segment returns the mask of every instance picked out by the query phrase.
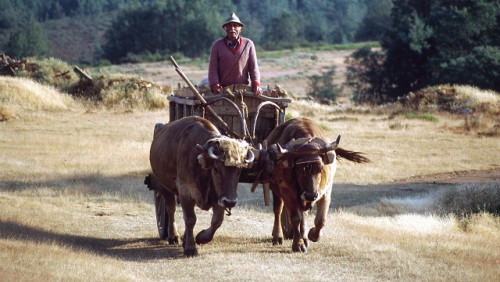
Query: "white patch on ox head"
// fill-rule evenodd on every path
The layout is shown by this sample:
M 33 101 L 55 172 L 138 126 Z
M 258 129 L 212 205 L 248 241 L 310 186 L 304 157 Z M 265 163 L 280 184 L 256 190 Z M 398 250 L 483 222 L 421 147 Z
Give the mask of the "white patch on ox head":
M 224 151 L 224 165 L 229 166 L 243 168 L 247 168 L 249 164 L 249 155 L 250 145 L 246 141 L 234 139 L 226 136 L 219 136 L 206 142 L 217 142 L 220 149 Z

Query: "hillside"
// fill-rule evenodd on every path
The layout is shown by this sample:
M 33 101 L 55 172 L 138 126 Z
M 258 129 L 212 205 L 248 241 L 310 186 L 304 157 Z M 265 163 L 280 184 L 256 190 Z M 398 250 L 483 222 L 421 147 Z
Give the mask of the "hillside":
M 50 52 L 50 56 L 72 63 L 93 63 L 98 60 L 101 49 L 105 42 L 104 34 L 109 27 L 116 12 L 114 13 L 103 13 L 96 16 L 90 16 L 74 18 L 65 18 L 57 20 L 51 20 L 43 23 L 43 27 L 47 36 Z

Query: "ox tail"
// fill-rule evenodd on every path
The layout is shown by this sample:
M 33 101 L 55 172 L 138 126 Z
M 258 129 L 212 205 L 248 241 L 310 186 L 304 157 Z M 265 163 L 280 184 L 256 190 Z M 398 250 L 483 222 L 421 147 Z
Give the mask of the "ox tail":
M 364 153 L 360 152 L 353 151 L 347 150 L 340 148 L 335 149 L 338 161 L 342 161 L 342 159 L 345 159 L 352 162 L 359 163 L 367 163 L 372 162 L 365 155 L 364 157 Z

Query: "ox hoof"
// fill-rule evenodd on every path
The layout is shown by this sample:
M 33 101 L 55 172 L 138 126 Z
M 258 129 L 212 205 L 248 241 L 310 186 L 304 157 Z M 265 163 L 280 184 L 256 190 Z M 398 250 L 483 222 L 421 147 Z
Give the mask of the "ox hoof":
M 299 245 L 294 245 L 292 246 L 292 250 L 297 253 L 306 253 L 307 251 L 307 247 L 303 244 L 297 244 Z
M 198 255 L 198 252 L 196 248 L 192 249 L 184 249 L 184 252 L 183 252 L 186 257 L 193 257 Z
M 210 242 L 213 238 L 213 235 L 215 235 L 207 230 L 203 230 L 199 232 L 196 237 L 196 243 L 202 245 L 200 244 L 205 244 Z
M 312 241 L 313 242 L 318 242 L 321 236 L 321 230 L 319 230 L 315 227 L 314 227 L 310 229 L 308 233 L 308 239 Z
M 275 245 L 282 245 L 283 243 L 283 238 L 281 237 L 277 237 L 279 238 L 273 238 L 272 242 L 274 246 Z
M 178 245 L 179 243 L 179 238 L 180 237 L 176 236 L 172 238 L 168 238 L 168 244 L 171 245 Z

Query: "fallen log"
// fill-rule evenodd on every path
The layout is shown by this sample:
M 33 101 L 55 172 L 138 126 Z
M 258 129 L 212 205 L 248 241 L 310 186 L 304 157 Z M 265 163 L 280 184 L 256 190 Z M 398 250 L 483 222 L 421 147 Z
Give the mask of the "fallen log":
M 76 67 L 75 65 L 74 70 L 79 76 L 80 74 L 80 77 L 84 77 L 86 80 L 91 81 L 93 80 L 91 76 L 86 73 L 81 69 L 77 66 Z

